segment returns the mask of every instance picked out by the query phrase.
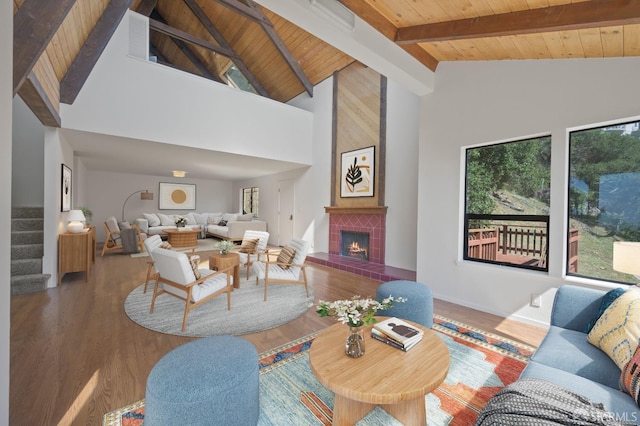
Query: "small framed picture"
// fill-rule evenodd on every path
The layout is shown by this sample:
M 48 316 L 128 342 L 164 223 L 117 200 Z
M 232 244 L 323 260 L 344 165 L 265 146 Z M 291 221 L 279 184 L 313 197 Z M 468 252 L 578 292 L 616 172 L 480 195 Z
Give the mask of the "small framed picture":
M 375 146 L 342 153 L 341 158 L 341 197 L 374 197 L 374 188 Z
M 72 172 L 70 168 L 64 164 L 62 164 L 61 181 L 61 212 L 67 212 L 71 210 L 72 200 Z

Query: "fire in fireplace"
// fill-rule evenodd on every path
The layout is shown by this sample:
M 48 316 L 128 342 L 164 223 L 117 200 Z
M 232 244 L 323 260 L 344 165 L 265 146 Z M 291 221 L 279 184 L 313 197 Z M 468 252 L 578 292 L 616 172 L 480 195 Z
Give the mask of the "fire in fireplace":
M 365 260 L 369 260 L 369 233 L 365 232 L 359 232 L 340 230 L 340 255 Z

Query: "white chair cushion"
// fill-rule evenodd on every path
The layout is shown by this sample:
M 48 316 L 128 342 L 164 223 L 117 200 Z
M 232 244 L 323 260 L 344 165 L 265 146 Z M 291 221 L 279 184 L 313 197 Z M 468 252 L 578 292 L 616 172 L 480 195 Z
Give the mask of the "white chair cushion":
M 218 274 L 206 280 L 199 285 L 193 287 L 192 292 L 192 301 L 196 302 L 209 295 L 226 287 L 227 283 L 227 274 Z M 210 274 L 214 272 L 214 271 L 204 269 L 200 269 L 202 275 Z
M 163 278 L 181 284 L 185 285 L 195 281 L 195 278 L 187 256 L 185 253 L 159 248 L 154 249 L 154 258 L 156 270 L 158 271 Z
M 151 254 L 156 248 L 160 247 L 162 243 L 162 238 L 158 235 L 154 235 L 144 240 L 144 245 L 147 252 L 152 258 Z
M 106 222 L 107 228 L 108 226 L 109 231 L 114 232 L 119 232 L 120 230 L 118 223 L 115 217 L 114 216 L 110 216 L 112 217 L 107 218 Z

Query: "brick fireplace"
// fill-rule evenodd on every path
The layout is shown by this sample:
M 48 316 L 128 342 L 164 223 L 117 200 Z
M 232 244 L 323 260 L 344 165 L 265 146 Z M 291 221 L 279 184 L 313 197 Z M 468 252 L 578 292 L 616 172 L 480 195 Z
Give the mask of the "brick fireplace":
M 414 271 L 407 270 L 385 265 L 386 212 L 386 207 L 358 208 L 325 207 L 326 212 L 329 213 L 329 253 L 313 253 L 306 259 L 311 262 L 349 272 L 383 282 L 394 280 L 408 280 L 415 281 L 416 276 Z M 347 256 L 341 255 L 341 234 L 343 230 L 359 233 L 368 233 L 368 261 L 356 256 Z
M 341 253 L 342 231 L 349 231 L 362 234 L 368 234 L 368 239 L 367 258 L 368 262 L 383 264 L 385 263 L 385 246 L 386 224 L 386 218 L 385 214 L 342 213 L 331 213 L 329 225 L 329 254 L 338 255 L 344 255 Z M 357 256 L 350 256 L 357 258 L 363 259 Z

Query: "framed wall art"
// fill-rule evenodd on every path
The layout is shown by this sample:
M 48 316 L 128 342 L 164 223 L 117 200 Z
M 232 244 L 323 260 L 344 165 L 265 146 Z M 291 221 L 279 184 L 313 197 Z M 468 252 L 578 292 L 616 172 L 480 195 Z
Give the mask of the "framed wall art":
M 341 197 L 374 197 L 375 146 L 369 147 L 347 152 L 341 153 Z
M 62 164 L 61 179 L 61 212 L 67 212 L 71 210 L 72 200 L 72 172 L 70 168 L 64 164 Z
M 196 210 L 196 184 L 163 183 L 159 183 L 159 209 L 176 210 Z

